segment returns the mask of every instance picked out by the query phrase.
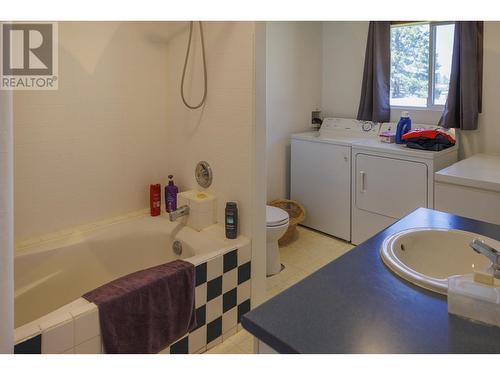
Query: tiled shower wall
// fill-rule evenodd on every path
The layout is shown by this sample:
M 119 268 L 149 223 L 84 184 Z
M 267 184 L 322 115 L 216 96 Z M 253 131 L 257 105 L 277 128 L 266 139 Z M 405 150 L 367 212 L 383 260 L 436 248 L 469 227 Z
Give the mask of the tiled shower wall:
M 249 244 L 238 249 L 230 250 L 206 261 L 196 264 L 196 286 L 195 293 L 197 326 L 189 333 L 159 353 L 183 354 L 203 352 L 218 344 L 236 332 L 241 316 L 250 310 L 251 297 L 251 248 Z M 81 298 L 71 304 L 40 319 L 15 330 L 15 353 L 20 354 L 97 354 L 103 352 L 100 333 L 98 309 L 96 305 Z
M 199 110 L 188 110 L 181 102 L 179 90 L 190 22 L 59 22 L 59 89 L 55 91 L 17 91 L 14 96 L 15 146 L 15 236 L 18 241 L 136 211 L 149 206 L 149 183 L 167 183 L 167 176 L 172 173 L 181 191 L 197 188 L 194 173 L 195 164 L 202 159 L 208 161 L 214 173 L 214 182 L 208 190 L 216 195 L 218 220 L 222 223 L 225 201 L 239 201 L 240 234 L 251 237 L 252 204 L 251 200 L 254 120 L 254 22 L 204 22 L 204 29 L 208 78 L 207 103 Z M 186 97 L 191 101 L 199 101 L 203 83 L 199 36 L 197 27 L 194 33 L 191 58 L 186 76 Z
M 113 217 L 149 207 L 149 183 L 166 183 L 171 165 L 165 140 L 167 132 L 166 104 L 167 78 L 167 49 L 160 41 L 168 37 L 166 22 L 59 22 L 59 89 L 54 91 L 16 91 L 14 95 L 15 211 L 15 233 L 16 241 L 40 236 L 60 230 Z

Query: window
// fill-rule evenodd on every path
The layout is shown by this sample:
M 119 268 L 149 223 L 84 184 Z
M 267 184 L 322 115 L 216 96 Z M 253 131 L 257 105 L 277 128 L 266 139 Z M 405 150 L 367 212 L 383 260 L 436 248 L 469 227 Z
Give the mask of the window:
M 390 106 L 403 107 L 438 108 L 443 106 L 447 98 L 451 67 L 454 33 L 454 24 L 449 22 L 432 22 L 426 23 L 397 24 L 391 27 L 391 66 L 390 89 Z

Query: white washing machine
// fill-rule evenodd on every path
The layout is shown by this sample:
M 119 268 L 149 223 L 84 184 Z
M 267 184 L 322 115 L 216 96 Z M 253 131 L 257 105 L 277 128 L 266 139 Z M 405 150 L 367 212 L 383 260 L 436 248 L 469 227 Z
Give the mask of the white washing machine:
M 374 139 L 355 142 L 352 147 L 352 243 L 357 244 L 361 243 L 407 214 L 419 207 L 434 208 L 434 172 L 453 164 L 457 159 L 457 145 L 439 152 L 410 149 L 404 145 L 391 144 L 383 143 Z
M 342 118 L 325 118 L 319 131 L 294 134 L 291 137 L 291 182 L 290 191 L 291 199 L 297 201 L 305 207 L 306 217 L 302 224 L 306 226 L 348 241 L 351 240 L 351 149 L 354 142 L 378 138 L 379 125 L 374 123 Z

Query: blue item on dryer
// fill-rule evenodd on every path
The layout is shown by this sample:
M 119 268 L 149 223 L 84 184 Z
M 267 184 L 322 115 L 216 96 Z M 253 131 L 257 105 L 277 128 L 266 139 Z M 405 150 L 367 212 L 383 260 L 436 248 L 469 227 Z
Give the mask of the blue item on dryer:
M 401 117 L 397 125 L 395 140 L 396 145 L 397 144 L 402 144 L 406 142 L 402 139 L 403 135 L 407 133 L 411 130 L 411 120 L 407 111 L 403 111 L 401 115 Z

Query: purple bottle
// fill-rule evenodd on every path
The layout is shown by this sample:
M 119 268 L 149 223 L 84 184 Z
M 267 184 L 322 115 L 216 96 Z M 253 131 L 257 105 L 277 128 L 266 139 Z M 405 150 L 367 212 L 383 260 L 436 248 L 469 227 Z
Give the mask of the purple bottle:
M 173 179 L 173 175 L 169 175 L 168 177 L 169 179 L 168 184 L 165 188 L 165 201 L 166 211 L 169 212 L 175 211 L 177 208 L 177 201 L 178 187 L 174 184 Z

